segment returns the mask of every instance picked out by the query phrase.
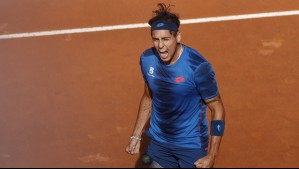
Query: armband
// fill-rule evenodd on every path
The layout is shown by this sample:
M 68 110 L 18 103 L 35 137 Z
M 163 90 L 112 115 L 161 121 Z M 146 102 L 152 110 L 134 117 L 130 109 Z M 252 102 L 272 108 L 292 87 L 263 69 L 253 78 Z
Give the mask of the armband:
M 207 105 L 214 102 L 220 101 L 220 99 L 216 98 L 208 102 L 206 102 L 206 106 Z
M 223 120 L 212 120 L 211 123 L 210 135 L 213 136 L 223 136 L 225 127 L 225 121 Z

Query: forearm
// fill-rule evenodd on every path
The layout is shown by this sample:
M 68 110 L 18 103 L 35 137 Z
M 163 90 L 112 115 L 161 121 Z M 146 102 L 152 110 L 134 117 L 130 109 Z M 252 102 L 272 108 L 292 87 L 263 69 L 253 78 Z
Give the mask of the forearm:
M 222 137 L 221 133 L 220 135 L 211 135 L 210 144 L 209 153 L 212 157 L 216 158 L 216 157 L 218 154 L 222 138 Z M 212 119 L 215 120 L 224 120 L 224 118 L 218 118 L 216 119 Z M 223 126 L 222 126 L 223 128 L 225 127 Z
M 217 121 L 216 125 L 220 121 L 225 121 L 225 111 L 224 108 L 220 95 L 217 97 L 218 101 L 209 105 L 209 109 L 210 107 L 212 117 L 211 118 L 212 121 Z M 218 154 L 222 138 L 223 131 L 222 133 L 222 134 L 218 134 L 218 133 L 215 135 L 212 134 L 211 136 L 209 148 L 209 153 L 212 157 L 216 158 L 216 157 Z M 223 123 L 220 123 L 220 126 L 223 127 L 223 130 L 224 132 L 225 122 L 223 124 L 223 126 L 221 124 Z
M 224 125 L 220 124 L 224 121 L 225 117 L 225 115 L 223 106 L 220 99 L 217 101 L 212 102 L 214 103 L 208 104 L 208 105 L 212 113 L 212 116 L 211 120 L 215 120 L 212 126 L 212 122 L 211 121 L 210 135 L 211 133 L 208 155 L 203 158 L 197 160 L 194 164 L 195 164 L 197 168 L 208 168 L 213 167 L 214 164 L 219 151 L 220 146 L 222 138 L 223 133 L 221 129 L 222 126 L 224 130 Z M 216 132 L 214 129 L 216 123 Z M 221 127 L 218 127 L 218 123 L 219 125 Z M 211 99 L 212 100 L 215 98 Z M 208 99 L 207 102 L 209 101 Z
M 215 136 L 211 136 L 210 145 L 209 154 L 215 158 L 218 154 L 222 138 L 222 136 L 217 135 Z M 225 113 L 224 108 L 221 102 L 217 104 L 219 105 L 217 106 L 216 106 L 211 109 L 212 113 L 212 120 L 223 121 L 225 120 Z M 223 128 L 226 126 L 222 126 Z
M 211 136 L 210 144 L 209 153 L 213 158 L 216 158 L 218 154 L 222 138 L 222 136 Z
M 146 95 L 144 95 L 141 100 L 140 102 L 138 114 L 134 129 L 132 135 L 136 136 L 141 137 L 143 130 L 151 114 L 152 108 L 152 99 Z

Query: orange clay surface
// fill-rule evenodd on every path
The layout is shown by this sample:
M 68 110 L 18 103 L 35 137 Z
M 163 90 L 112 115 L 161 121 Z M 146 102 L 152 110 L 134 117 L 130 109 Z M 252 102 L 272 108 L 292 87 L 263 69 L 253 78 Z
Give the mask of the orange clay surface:
M 50 36 L 0 40 L 0 167 L 110 167 L 142 167 L 138 155 L 132 156 L 125 153 L 125 149 L 134 126 L 140 99 L 143 92 L 143 81 L 139 67 L 139 56 L 146 49 L 152 46 L 149 28 L 134 29 Z M 299 101 L 299 47 L 299 16 L 290 16 L 182 25 L 181 30 L 183 43 L 197 50 L 213 64 L 226 111 L 226 128 L 215 167 L 299 167 L 299 124 Z M 28 0 L 24 1 L 14 0 L 1 0 L 0 5 L 0 35 L 6 34 L 91 27 L 138 23 L 146 23 L 156 8 L 157 0 Z M 248 0 L 191 0 L 185 1 L 165 0 L 166 4 L 175 4 L 171 11 L 179 13 L 181 19 L 185 19 L 295 10 L 299 10 L 299 1 L 291 0 Z M 145 151 L 148 139 L 144 138 L 141 154 Z

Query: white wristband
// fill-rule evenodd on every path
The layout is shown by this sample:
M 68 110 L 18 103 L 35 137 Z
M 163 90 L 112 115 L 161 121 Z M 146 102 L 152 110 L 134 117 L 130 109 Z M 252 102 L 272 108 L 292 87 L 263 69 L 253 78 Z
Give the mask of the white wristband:
M 134 139 L 139 141 L 143 140 L 139 137 L 137 136 L 134 136 L 134 135 L 130 137 L 130 139 Z

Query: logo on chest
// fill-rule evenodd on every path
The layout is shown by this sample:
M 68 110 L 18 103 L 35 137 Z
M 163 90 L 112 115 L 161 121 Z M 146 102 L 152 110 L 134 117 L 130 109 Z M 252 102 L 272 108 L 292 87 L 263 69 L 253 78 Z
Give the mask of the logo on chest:
M 152 67 L 151 66 L 147 74 L 152 77 L 156 77 L 154 75 L 154 70 L 156 70 Z
M 174 81 L 174 82 L 179 83 L 181 83 L 185 81 L 185 78 L 180 76 L 180 77 L 175 78 Z

